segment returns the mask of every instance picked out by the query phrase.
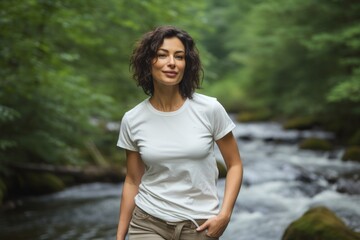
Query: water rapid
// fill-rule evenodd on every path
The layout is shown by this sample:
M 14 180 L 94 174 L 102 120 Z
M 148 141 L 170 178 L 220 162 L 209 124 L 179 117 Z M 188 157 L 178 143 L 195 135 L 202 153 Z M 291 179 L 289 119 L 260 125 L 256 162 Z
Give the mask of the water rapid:
M 244 182 L 235 207 L 231 222 L 221 240 L 280 240 L 283 233 L 288 224 L 300 216 L 311 207 L 320 205 L 328 207 L 344 220 L 347 225 L 360 232 L 360 189 L 359 182 L 360 164 L 353 162 L 344 162 L 340 160 L 343 150 L 337 149 L 330 152 L 319 152 L 299 149 L 297 144 L 300 138 L 309 137 L 332 138 L 332 134 L 319 131 L 284 131 L 278 123 L 251 123 L 247 124 L 238 124 L 233 133 L 239 141 L 239 146 L 244 165 Z M 0 240 L 28 240 L 32 239 L 43 240 L 66 240 L 73 239 L 80 240 L 115 239 L 119 208 L 119 202 L 122 185 L 118 184 L 93 183 L 69 188 L 61 192 L 43 197 L 30 198 L 23 200 L 22 205 L 12 210 L 4 211 L 0 214 Z M 219 197 L 223 196 L 225 182 L 222 178 L 218 183 Z M 216 156 L 221 161 L 221 154 L 216 149 Z

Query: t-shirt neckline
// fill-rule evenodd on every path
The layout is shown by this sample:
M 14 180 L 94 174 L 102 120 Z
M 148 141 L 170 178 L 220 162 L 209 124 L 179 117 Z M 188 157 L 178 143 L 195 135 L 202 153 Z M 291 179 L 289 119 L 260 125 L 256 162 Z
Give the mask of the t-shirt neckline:
M 161 111 L 155 108 L 150 102 L 150 97 L 146 99 L 146 104 L 149 109 L 149 110 L 158 115 L 167 116 L 173 116 L 178 114 L 185 110 L 188 104 L 189 100 L 187 97 L 184 102 L 180 108 L 174 111 L 166 112 L 165 111 Z

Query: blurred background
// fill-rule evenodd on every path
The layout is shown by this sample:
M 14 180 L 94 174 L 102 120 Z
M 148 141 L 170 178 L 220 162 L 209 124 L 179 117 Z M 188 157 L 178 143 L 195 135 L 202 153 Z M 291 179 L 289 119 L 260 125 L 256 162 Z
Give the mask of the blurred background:
M 0 206 L 0 239 L 115 239 L 121 184 L 125 172 L 123 151 L 116 146 L 120 121 L 124 113 L 146 97 L 132 79 L 129 69 L 129 58 L 136 43 L 143 34 L 159 25 L 174 25 L 184 29 L 196 40 L 205 72 L 201 93 L 217 97 L 237 124 L 234 133 L 238 140 L 245 167 L 244 185 L 235 209 L 234 218 L 224 236 L 224 240 L 237 239 L 280 239 L 288 225 L 313 206 L 324 206 L 335 214 L 352 231 L 360 231 L 360 184 L 360 2 L 356 0 L 212 0 L 186 1 L 142 0 L 127 1 L 123 0 L 14 0 L 0 2 Z M 219 195 L 223 193 L 223 180 L 219 180 Z M 219 168 L 222 168 L 222 159 L 218 152 Z M 359 235 L 349 235 L 351 239 L 358 239 Z

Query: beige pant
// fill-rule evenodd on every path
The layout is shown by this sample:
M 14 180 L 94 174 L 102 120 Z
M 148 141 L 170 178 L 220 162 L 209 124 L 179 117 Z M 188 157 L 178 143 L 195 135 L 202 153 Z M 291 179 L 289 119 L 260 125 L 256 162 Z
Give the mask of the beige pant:
M 193 222 L 189 220 L 180 222 L 167 222 L 152 216 L 147 213 L 141 209 L 135 206 L 130 224 L 129 231 L 129 240 L 218 240 L 218 238 L 213 238 L 206 235 L 206 231 L 198 232 L 196 230 L 197 226 Z M 200 225 L 207 220 L 197 220 L 196 222 Z

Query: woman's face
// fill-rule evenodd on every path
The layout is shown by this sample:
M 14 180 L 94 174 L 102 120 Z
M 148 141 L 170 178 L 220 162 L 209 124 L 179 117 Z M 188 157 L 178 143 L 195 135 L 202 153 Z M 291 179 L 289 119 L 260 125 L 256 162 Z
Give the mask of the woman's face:
M 183 77 L 185 68 L 185 48 L 181 41 L 176 37 L 170 38 L 165 38 L 162 45 L 159 48 L 154 59 L 153 58 L 151 71 L 154 82 L 154 85 L 158 84 L 162 85 L 171 86 L 178 85 L 181 81 Z

